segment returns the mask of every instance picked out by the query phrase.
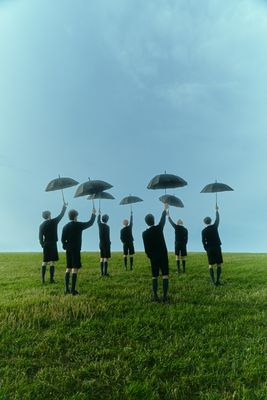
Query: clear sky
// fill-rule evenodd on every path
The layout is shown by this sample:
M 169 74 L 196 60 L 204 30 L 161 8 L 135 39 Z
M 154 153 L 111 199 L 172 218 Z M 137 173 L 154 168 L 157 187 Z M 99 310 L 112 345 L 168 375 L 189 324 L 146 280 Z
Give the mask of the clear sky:
M 134 206 L 134 233 L 136 249 L 143 250 L 141 233 L 145 228 L 144 217 L 149 211 L 160 217 L 162 205 L 158 199 L 165 192 L 147 190 L 146 186 L 152 177 L 165 171 L 182 176 L 189 186 L 168 192 L 182 198 L 185 209 L 171 208 L 171 214 L 174 219 L 182 218 L 189 231 L 189 252 L 202 250 L 201 240 L 202 220 L 207 215 L 214 216 L 215 196 L 200 193 L 202 187 L 216 179 L 233 187 L 235 191 L 218 195 L 221 217 L 220 233 L 224 251 L 265 252 L 267 248 L 267 186 L 266 181 L 267 155 L 267 1 L 261 0 L 100 0 L 96 1 L 76 0 L 0 0 L 0 145 L 1 218 L 0 251 L 40 251 L 38 233 L 42 210 L 49 209 L 55 217 L 61 209 L 62 200 L 60 192 L 44 192 L 47 183 L 59 174 L 84 182 L 88 178 L 105 180 L 115 187 L 110 191 L 117 200 L 102 202 L 102 212 L 110 215 L 112 250 L 121 250 L 119 235 L 122 219 L 129 216 L 129 207 L 119 206 L 120 199 L 130 193 L 144 198 L 144 202 Z M 74 189 L 64 191 L 70 208 L 78 208 L 80 220 L 87 221 L 93 204 L 85 198 L 73 199 Z M 98 250 L 98 233 L 96 224 L 83 234 L 83 251 Z M 174 231 L 168 223 L 165 230 L 168 249 L 173 251 Z M 59 237 L 63 225 L 68 221 L 66 215 L 59 226 Z

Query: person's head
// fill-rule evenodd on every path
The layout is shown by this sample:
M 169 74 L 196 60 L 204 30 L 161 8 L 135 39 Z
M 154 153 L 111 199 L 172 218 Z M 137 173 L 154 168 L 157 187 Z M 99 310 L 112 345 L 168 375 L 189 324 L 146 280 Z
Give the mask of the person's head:
M 180 219 L 178 219 L 176 223 L 178 225 L 183 225 L 183 221 Z
M 209 217 L 205 217 L 203 221 L 205 223 L 203 224 L 210 225 L 212 221 L 213 220 Z
M 155 222 L 154 217 L 152 214 L 147 214 L 145 217 L 145 221 L 148 226 L 153 226 Z
M 129 221 L 126 219 L 124 219 L 122 223 L 126 228 L 129 224 Z
M 78 211 L 74 209 L 70 209 L 68 215 L 70 220 L 72 221 L 76 220 L 78 215 Z
M 105 213 L 102 217 L 102 221 L 103 223 L 107 223 L 109 219 L 109 216 L 106 214 Z
M 45 220 L 47 220 L 51 218 L 51 212 L 47 210 L 45 211 L 43 211 L 42 216 Z

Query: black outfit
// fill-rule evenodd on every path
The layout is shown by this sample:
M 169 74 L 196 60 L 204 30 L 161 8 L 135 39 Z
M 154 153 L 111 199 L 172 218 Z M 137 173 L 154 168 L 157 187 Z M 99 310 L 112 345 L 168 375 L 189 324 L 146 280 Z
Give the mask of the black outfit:
M 123 253 L 126 257 L 129 253 L 130 256 L 135 254 L 134 246 L 133 243 L 134 239 L 132 233 L 133 222 L 133 218 L 131 214 L 129 225 L 122 228 L 120 232 L 120 237 L 121 241 L 123 244 Z
M 143 232 L 143 239 L 145 251 L 147 255 L 151 262 L 152 276 L 156 278 L 159 276 L 159 272 L 161 269 L 162 275 L 168 275 L 169 273 L 168 258 L 168 254 L 166 245 L 163 233 L 163 229 L 166 221 L 166 211 L 163 211 L 159 224 L 152 226 Z
M 87 222 L 71 221 L 65 225 L 62 232 L 62 236 L 61 240 L 62 240 L 63 247 L 66 251 L 67 268 L 69 269 L 73 268 L 78 269 L 82 267 L 80 254 L 82 243 L 82 231 L 92 226 L 96 218 L 95 214 L 92 214 L 91 219 Z
M 222 254 L 221 249 L 221 242 L 218 231 L 219 221 L 219 213 L 220 212 L 216 211 L 216 219 L 214 224 L 208 226 L 202 230 L 202 242 L 205 250 L 206 250 L 208 258 L 209 264 L 209 265 L 218 264 L 222 264 L 223 262 Z
M 179 255 L 183 256 L 187 256 L 187 247 L 186 247 L 188 240 L 188 231 L 184 226 L 175 224 L 171 218 L 172 217 L 168 217 L 169 221 L 175 230 L 175 255 L 179 256 Z
M 43 262 L 58 261 L 58 254 L 57 245 L 58 237 L 57 230 L 58 224 L 63 217 L 65 213 L 66 209 L 66 205 L 63 205 L 62 211 L 57 217 L 52 219 L 46 220 L 40 225 L 39 230 L 39 240 L 41 245 L 43 249 Z
M 99 241 L 100 254 L 101 258 L 109 258 L 111 257 L 111 253 L 110 246 L 111 245 L 110 238 L 110 230 L 109 226 L 105 223 L 101 222 L 101 217 L 102 216 L 98 215 L 97 224 L 98 222 L 99 232 L 99 237 L 100 243 Z

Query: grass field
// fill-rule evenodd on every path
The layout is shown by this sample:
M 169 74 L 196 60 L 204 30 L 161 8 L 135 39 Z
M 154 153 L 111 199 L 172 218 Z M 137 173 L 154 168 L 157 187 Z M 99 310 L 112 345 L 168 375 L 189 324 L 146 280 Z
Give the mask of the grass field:
M 137 399 L 166 400 L 170 399 L 203 400 L 267 400 L 267 372 L 266 341 L 267 336 L 266 309 L 267 255 L 239 254 L 225 254 L 222 276 L 223 285 L 217 288 L 209 285 L 206 254 L 189 253 L 186 274 L 178 275 L 174 273 L 175 267 L 174 256 L 170 254 L 170 304 L 150 302 L 150 289 L 151 281 L 149 265 L 143 253 L 136 254 L 134 272 L 123 271 L 121 254 L 114 254 L 110 263 L 111 278 L 99 278 L 98 253 L 83 253 L 83 267 L 79 276 L 77 288 L 82 295 L 76 297 L 63 295 L 64 259 L 63 253 L 56 268 L 56 284 L 42 286 L 40 282 L 40 266 L 41 254 L 2 254 L 0 260 L 0 400 L 31 399 L 111 400 Z

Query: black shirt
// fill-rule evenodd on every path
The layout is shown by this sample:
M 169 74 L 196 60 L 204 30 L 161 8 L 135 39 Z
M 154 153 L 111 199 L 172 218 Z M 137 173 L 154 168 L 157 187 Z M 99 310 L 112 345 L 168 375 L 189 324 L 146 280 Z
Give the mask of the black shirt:
M 40 225 L 39 230 L 39 240 L 42 247 L 46 244 L 55 243 L 59 240 L 58 239 L 57 228 L 58 224 L 63 217 L 65 213 L 66 209 L 66 205 L 63 205 L 61 212 L 56 218 L 46 220 Z
M 163 233 L 163 229 L 166 221 L 166 211 L 163 211 L 159 224 L 152 226 L 143 232 L 143 239 L 145 251 L 147 255 L 150 259 L 159 259 L 163 260 L 168 259 L 168 254 L 166 245 Z
M 219 221 L 219 213 L 220 212 L 216 211 L 216 219 L 214 223 L 214 224 L 208 226 L 202 230 L 202 242 L 205 250 L 212 247 L 221 245 L 221 242 L 218 231 Z
M 62 239 L 63 248 L 68 250 L 71 249 L 76 249 L 81 250 L 82 240 L 82 231 L 88 228 L 93 225 L 94 222 L 96 217 L 95 214 L 92 214 L 91 219 L 87 222 L 70 221 L 69 223 L 65 225 L 62 232 L 62 236 L 61 241 Z
M 98 215 L 97 223 L 98 223 L 99 230 L 99 234 L 100 246 L 110 245 L 110 230 L 109 226 L 105 223 L 102 223 L 100 219 L 101 219 L 100 215 Z
M 186 245 L 188 241 L 188 231 L 184 226 L 175 224 L 171 218 L 172 217 L 168 217 L 169 221 L 174 228 L 175 230 L 175 240 L 176 244 Z
M 120 238 L 122 242 L 122 243 L 127 244 L 132 243 L 134 240 L 132 233 L 133 219 L 132 214 L 130 218 L 130 223 L 129 225 L 122 228 L 120 232 Z

